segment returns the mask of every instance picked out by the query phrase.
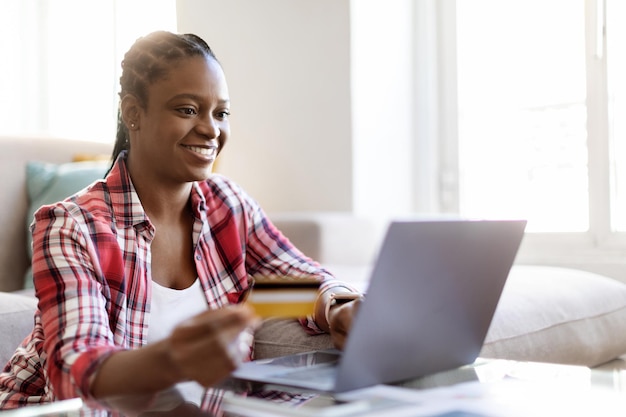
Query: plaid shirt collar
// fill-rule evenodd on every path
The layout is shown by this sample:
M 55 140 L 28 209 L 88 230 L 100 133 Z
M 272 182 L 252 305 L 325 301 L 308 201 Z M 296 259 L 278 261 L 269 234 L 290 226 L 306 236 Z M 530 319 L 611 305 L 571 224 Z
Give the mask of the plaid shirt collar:
M 140 227 L 145 224 L 151 229 L 153 228 L 149 220 L 130 178 L 127 165 L 127 151 L 123 150 L 120 154 L 110 172 L 105 179 L 106 185 L 110 192 L 111 203 L 115 219 L 118 224 L 125 228 L 134 227 Z M 204 224 L 207 218 L 207 205 L 206 200 L 197 182 L 193 182 L 191 193 L 191 203 L 194 216 Z M 130 197 L 130 204 L 127 202 Z

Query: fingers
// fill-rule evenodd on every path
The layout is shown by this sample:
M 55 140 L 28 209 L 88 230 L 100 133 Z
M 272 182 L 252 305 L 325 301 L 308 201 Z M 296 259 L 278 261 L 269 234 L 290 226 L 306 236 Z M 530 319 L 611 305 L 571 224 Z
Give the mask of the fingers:
M 213 385 L 230 374 L 249 354 L 252 339 L 249 330 L 257 327 L 260 321 L 248 306 L 237 305 L 204 312 L 180 324 L 173 332 L 169 339 L 172 359 L 185 378 L 194 380 L 205 386 Z
M 183 337 L 193 337 L 230 329 L 240 329 L 240 331 L 247 327 L 256 327 L 260 319 L 254 315 L 253 311 L 248 305 L 236 305 L 228 306 L 215 310 L 209 310 L 195 316 L 177 326 L 176 331 Z
M 362 301 L 357 299 L 348 303 L 343 304 L 334 308 L 333 313 L 330 318 L 330 330 L 331 340 L 336 348 L 342 350 L 344 347 L 355 316 Z

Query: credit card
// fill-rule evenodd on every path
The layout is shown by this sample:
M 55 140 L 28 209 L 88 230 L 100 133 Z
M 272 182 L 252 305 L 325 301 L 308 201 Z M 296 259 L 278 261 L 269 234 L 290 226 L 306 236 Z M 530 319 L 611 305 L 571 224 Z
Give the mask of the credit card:
M 253 278 L 253 285 L 247 297 L 245 302 L 251 306 L 255 311 L 257 315 L 263 318 L 275 317 L 294 318 L 299 318 L 314 314 L 314 310 L 315 302 L 321 282 L 319 280 L 311 278 L 301 278 L 286 276 L 257 276 Z

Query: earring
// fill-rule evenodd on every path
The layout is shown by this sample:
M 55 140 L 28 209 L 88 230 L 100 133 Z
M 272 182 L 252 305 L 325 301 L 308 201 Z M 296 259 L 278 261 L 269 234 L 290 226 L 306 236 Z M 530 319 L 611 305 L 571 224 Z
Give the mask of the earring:
M 131 123 L 130 126 L 133 130 L 135 127 L 135 123 Z

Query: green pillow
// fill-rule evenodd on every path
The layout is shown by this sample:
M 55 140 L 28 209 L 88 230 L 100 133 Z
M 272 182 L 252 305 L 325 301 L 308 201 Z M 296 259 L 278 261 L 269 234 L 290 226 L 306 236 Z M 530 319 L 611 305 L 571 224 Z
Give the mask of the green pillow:
M 30 225 L 33 220 L 35 212 L 43 205 L 50 204 L 61 201 L 89 185 L 96 180 L 103 178 L 110 164 L 106 161 L 92 161 L 57 164 L 35 161 L 29 161 L 26 167 L 26 183 L 29 203 L 26 221 L 28 252 L 32 258 L 32 237 L 30 231 Z M 32 274 L 29 268 L 25 277 L 25 288 L 32 288 Z

